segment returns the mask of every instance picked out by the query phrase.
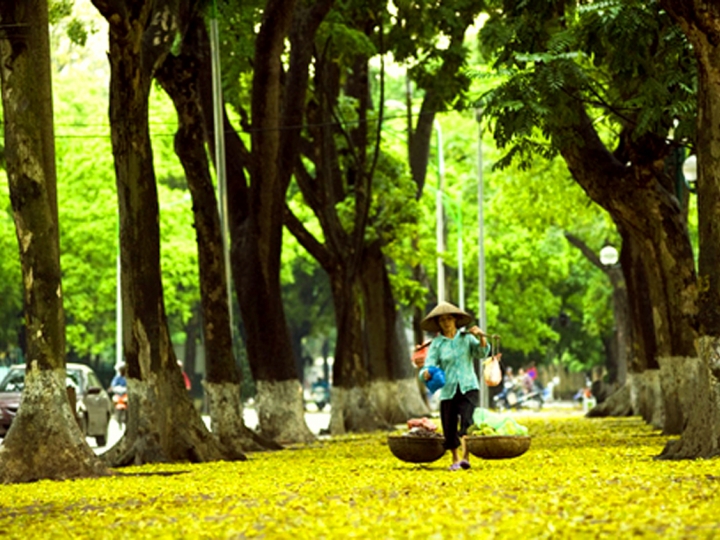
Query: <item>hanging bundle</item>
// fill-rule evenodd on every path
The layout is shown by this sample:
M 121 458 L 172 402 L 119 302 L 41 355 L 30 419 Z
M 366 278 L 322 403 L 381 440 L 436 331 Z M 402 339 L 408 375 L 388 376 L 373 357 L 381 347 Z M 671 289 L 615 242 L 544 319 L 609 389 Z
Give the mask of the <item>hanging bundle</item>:
M 483 375 L 484 381 L 487 386 L 498 386 L 502 381 L 502 370 L 500 364 L 501 355 L 500 348 L 500 335 L 494 334 L 490 336 L 491 346 L 491 351 L 490 355 L 483 363 Z

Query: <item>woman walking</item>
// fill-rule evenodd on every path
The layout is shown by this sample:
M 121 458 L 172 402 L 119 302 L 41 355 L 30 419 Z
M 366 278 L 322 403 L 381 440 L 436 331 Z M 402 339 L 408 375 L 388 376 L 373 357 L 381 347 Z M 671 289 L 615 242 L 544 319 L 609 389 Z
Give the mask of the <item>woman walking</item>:
M 474 325 L 466 331 L 459 330 L 472 322 L 472 316 L 448 302 L 441 302 L 421 321 L 421 327 L 424 331 L 440 333 L 432 341 L 423 367 L 418 374 L 421 380 L 428 381 L 431 377 L 430 367 L 441 368 L 445 374 L 445 384 L 440 390 L 440 414 L 445 440 L 444 447 L 452 452 L 452 462 L 449 470 L 470 469 L 469 455 L 465 439 L 466 432 L 473 422 L 473 413 L 479 402 L 479 384 L 474 368 L 473 359 L 481 356 L 486 356 L 490 348 L 480 328 Z M 462 456 L 457 453 L 461 446 Z

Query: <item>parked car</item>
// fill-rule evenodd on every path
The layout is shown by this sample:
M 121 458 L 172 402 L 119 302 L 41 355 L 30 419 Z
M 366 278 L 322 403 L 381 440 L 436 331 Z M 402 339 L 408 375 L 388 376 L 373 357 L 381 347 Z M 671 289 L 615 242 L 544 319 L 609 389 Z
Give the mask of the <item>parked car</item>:
M 76 415 L 83 434 L 87 437 L 94 437 L 98 447 L 105 446 L 107 442 L 108 425 L 113 409 L 112 401 L 102 386 L 97 376 L 90 367 L 82 364 L 68 363 L 66 367 L 66 383 L 68 387 L 74 389 L 76 398 Z M 25 364 L 12 365 L 0 384 L 0 437 L 4 437 L 17 413 L 20 402 L 21 394 L 24 388 L 25 372 Z

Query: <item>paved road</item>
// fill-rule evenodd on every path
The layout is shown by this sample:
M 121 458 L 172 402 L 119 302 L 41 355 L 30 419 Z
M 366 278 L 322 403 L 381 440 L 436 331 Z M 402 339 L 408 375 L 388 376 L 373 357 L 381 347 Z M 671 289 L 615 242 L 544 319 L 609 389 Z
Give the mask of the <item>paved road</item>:
M 306 411 L 305 418 L 309 428 L 314 434 L 318 435 L 322 429 L 328 429 L 330 418 L 329 408 L 322 412 L 314 411 Z M 113 418 L 110 423 L 108 433 L 108 444 L 104 447 L 97 447 L 94 438 L 88 438 L 87 441 L 96 454 L 102 454 L 113 446 L 119 439 L 122 435 L 123 431 L 118 425 Z M 252 429 L 256 428 L 258 424 L 257 414 L 255 410 L 250 408 L 244 408 L 244 417 L 246 426 Z M 209 428 L 209 416 L 205 415 L 204 414 L 203 419 Z

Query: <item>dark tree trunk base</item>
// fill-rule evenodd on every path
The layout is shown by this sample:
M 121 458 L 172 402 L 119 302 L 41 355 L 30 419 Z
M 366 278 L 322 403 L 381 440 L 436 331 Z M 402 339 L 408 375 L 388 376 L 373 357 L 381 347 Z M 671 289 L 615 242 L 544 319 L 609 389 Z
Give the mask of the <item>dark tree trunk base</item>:
M 66 389 L 60 383 L 65 384 L 64 368 L 61 373 L 34 370 L 27 372 L 21 407 L 0 449 L 0 483 L 20 483 L 37 481 L 42 479 L 61 480 L 107 476 L 112 474 L 87 444 L 69 404 Z

